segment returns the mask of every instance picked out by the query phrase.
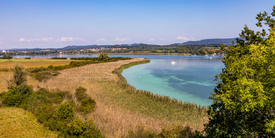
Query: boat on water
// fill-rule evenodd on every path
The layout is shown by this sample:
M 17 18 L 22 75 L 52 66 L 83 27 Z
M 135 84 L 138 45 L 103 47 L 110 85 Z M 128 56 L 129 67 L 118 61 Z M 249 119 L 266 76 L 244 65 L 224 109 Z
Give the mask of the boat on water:
M 174 65 L 177 63 L 175 61 L 171 61 L 171 64 Z

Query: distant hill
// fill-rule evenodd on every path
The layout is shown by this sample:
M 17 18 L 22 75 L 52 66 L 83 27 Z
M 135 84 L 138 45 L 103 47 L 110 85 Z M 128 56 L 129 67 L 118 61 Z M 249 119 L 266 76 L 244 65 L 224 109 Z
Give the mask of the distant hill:
M 183 44 L 187 45 L 198 44 L 219 44 L 232 45 L 232 41 L 236 38 L 228 38 L 224 39 L 204 39 L 197 41 L 188 41 L 181 44 Z
M 85 46 L 67 46 L 63 48 L 59 48 L 59 50 L 67 50 L 76 49 L 89 48 L 96 46 L 98 45 L 87 45 Z
M 182 43 L 178 43 L 170 44 L 170 46 L 175 45 L 183 45 L 181 44 L 188 45 L 204 44 L 208 45 L 209 44 L 219 44 L 232 45 L 232 40 L 236 39 L 234 38 L 230 38 L 222 39 L 216 38 L 218 39 L 204 39 L 197 41 L 189 41 Z M 62 48 L 33 48 L 27 49 L 29 48 L 19 49 L 10 49 L 8 50 L 17 51 L 33 51 L 50 50 L 68 50 L 88 48 L 97 47 L 115 46 L 116 46 L 118 45 L 90 45 L 80 46 L 75 45 L 71 46 L 67 46 Z M 134 43 L 132 44 L 123 44 L 117 46 L 120 46 L 150 46 L 150 44 L 138 43 Z M 158 46 L 157 44 L 156 46 Z

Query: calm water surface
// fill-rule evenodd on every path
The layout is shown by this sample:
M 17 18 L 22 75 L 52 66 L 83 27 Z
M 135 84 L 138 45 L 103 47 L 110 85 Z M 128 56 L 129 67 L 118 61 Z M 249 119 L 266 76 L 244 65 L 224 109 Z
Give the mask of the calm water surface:
M 207 56 L 200 56 L 178 55 L 109 55 L 110 57 L 114 57 L 118 56 L 123 57 L 136 57 L 147 58 L 151 60 L 151 62 L 147 64 L 143 64 L 134 66 L 124 70 L 122 74 L 126 79 L 128 83 L 138 89 L 150 91 L 159 94 L 168 96 L 179 100 L 192 102 L 202 105 L 210 105 L 212 100 L 209 100 L 210 93 L 212 92 L 216 84 L 213 80 L 215 74 L 219 74 L 224 66 L 221 57 L 217 56 L 213 57 Z M 25 58 L 23 57 L 40 58 L 63 57 L 71 58 L 69 57 L 97 57 L 99 54 L 81 55 L 64 55 L 47 55 L 25 56 L 15 56 L 15 57 Z M 171 63 L 173 61 L 177 63 L 173 65 Z
M 215 87 L 216 83 L 213 82 L 215 74 L 219 74 L 224 66 L 221 59 L 212 59 L 200 57 L 189 57 L 191 58 L 184 57 L 179 58 L 152 59 L 151 58 L 151 62 L 148 64 L 137 65 L 123 71 L 122 75 L 127 79 L 127 82 L 138 89 L 147 90 L 159 94 L 169 96 L 172 98 L 175 98 L 179 100 L 192 102 L 202 105 L 210 105 L 212 100 L 209 100 L 210 93 L 212 92 Z M 171 63 L 173 61 L 177 63 L 173 65 Z

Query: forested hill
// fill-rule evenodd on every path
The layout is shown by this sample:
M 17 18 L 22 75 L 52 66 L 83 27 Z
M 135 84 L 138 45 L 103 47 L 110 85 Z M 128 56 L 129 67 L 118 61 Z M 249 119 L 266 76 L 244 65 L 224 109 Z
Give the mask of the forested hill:
M 204 39 L 197 41 L 188 41 L 181 44 L 184 44 L 188 45 L 201 44 L 219 44 L 232 45 L 232 41 L 236 38 L 228 38 L 224 39 Z
M 66 50 L 83 49 L 93 48 L 106 47 L 118 47 L 122 48 L 127 47 L 129 48 L 139 46 L 149 46 L 147 47 L 156 46 L 174 46 L 191 45 L 199 45 L 205 47 L 205 45 L 210 45 L 210 46 L 222 44 L 228 45 L 232 45 L 232 42 L 235 38 L 220 39 L 218 38 L 216 39 L 204 39 L 197 41 L 189 41 L 182 43 L 178 43 L 167 45 L 159 45 L 139 43 L 130 44 L 112 45 L 92 45 L 78 46 L 76 45 L 72 46 L 68 46 L 61 48 L 43 48 L 45 49 L 39 48 L 35 48 L 27 49 L 29 48 L 19 49 L 10 49 L 8 50 L 15 51 L 33 51 L 50 50 Z

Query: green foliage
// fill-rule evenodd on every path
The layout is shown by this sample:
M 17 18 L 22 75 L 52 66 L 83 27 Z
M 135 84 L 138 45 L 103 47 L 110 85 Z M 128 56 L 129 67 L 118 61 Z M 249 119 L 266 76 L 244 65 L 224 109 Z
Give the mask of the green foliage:
M 76 95 L 77 101 L 81 102 L 79 101 L 82 101 L 84 99 L 88 98 L 87 92 L 86 94 L 87 89 L 81 86 L 79 86 L 76 90 L 75 97 Z
M 139 126 L 136 131 L 129 131 L 127 136 L 125 137 L 128 138 L 193 138 L 200 137 L 200 134 L 192 131 L 192 129 L 188 126 L 185 127 L 179 126 L 174 127 L 166 129 L 161 129 L 163 130 L 159 133 L 156 132 L 150 129 L 145 129 L 145 127 L 143 126 Z
M 89 97 L 89 98 L 81 100 L 81 102 L 80 106 L 78 106 L 77 110 L 81 112 L 85 115 L 92 112 L 93 111 L 94 111 L 96 103 L 95 100 Z
M 178 126 L 173 128 L 167 129 L 163 129 L 161 133 L 158 135 L 162 138 L 192 138 L 199 137 L 197 136 L 199 135 L 192 131 L 192 129 L 188 126 L 184 127 L 180 126 Z
M 55 67 L 53 65 L 49 65 L 48 67 L 49 69 L 53 69 Z
M 109 58 L 108 53 L 100 53 L 99 57 L 97 58 L 100 60 L 107 61 Z
M 31 86 L 29 86 L 25 84 L 22 84 L 18 86 L 12 86 L 9 90 L 9 91 L 4 94 L 3 97 L 2 104 L 8 106 L 14 106 L 18 107 L 21 106 L 21 105 L 33 91 Z
M 25 59 L 32 59 L 30 57 L 26 57 Z
M 14 57 L 10 55 L 2 55 L 4 56 L 0 57 L 0 59 L 12 59 Z
M 132 131 L 132 130 L 127 133 L 129 134 L 125 137 L 128 138 L 154 138 L 158 137 L 158 134 L 154 131 L 150 129 L 145 129 L 144 126 L 138 126 L 136 131 Z
M 66 60 L 68 58 L 64 57 L 54 57 L 50 59 L 57 59 Z
M 255 32 L 246 26 L 240 35 L 241 39 L 236 39 L 237 43 L 232 46 L 230 46 L 225 58 L 223 60 L 225 67 L 220 74 L 215 76 L 218 83 L 210 98 L 214 100 L 209 111 L 210 120 L 205 129 L 208 137 L 275 137 L 275 128 L 274 124 L 275 120 L 275 116 L 274 112 L 275 104 L 274 96 L 275 92 L 275 32 L 274 28 L 275 20 L 265 13 L 259 13 L 257 18 L 258 20 L 257 26 L 262 28 L 262 22 L 270 27 L 270 33 L 266 39 L 267 34 L 265 30 Z M 275 17 L 275 4 L 271 15 Z
M 58 72 L 54 69 L 54 66 L 50 65 L 49 64 L 48 68 L 42 67 L 38 68 L 30 69 L 31 76 L 35 78 L 37 80 L 41 82 L 44 80 L 45 82 L 48 79 L 53 78 L 51 77 L 56 76 L 60 73 Z
M 67 124 L 67 132 L 66 130 L 67 135 L 75 137 L 90 138 L 101 138 L 105 137 L 100 133 L 100 131 L 95 125 L 93 122 L 93 120 L 88 120 L 84 122 L 81 119 L 77 118 L 70 122 L 72 123 Z
M 68 101 L 64 103 L 59 105 L 56 110 L 54 114 L 54 115 L 57 120 L 70 120 L 74 118 L 75 116 L 74 111 L 74 107 L 75 105 L 74 101 Z
M 12 82 L 13 81 L 15 85 L 18 85 L 16 86 L 23 84 L 21 83 L 25 83 L 27 80 L 27 73 L 26 68 L 20 65 L 15 65 L 15 67 L 11 70 L 13 74 L 13 78 Z
M 87 89 L 83 87 L 82 88 L 81 86 L 77 88 L 76 91 L 75 95 L 77 99 L 78 102 L 80 102 L 80 105 L 77 106 L 77 110 L 81 112 L 85 115 L 93 111 L 95 108 L 96 103 L 95 100 L 88 96 L 87 92 L 86 94 Z

